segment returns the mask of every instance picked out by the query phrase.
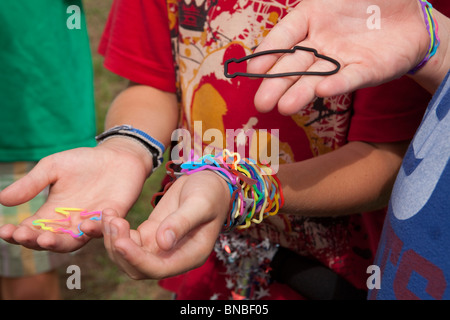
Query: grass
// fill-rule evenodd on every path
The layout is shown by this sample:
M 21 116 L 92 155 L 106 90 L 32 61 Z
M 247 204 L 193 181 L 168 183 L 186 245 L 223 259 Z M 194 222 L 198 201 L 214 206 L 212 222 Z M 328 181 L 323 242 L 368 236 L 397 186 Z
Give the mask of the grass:
M 84 247 L 74 254 L 70 263 L 80 266 L 81 276 L 81 289 L 69 290 L 65 284 L 70 275 L 63 269 L 59 270 L 60 276 L 60 285 L 63 298 L 67 300 L 125 300 L 148 299 L 152 300 L 169 299 L 171 294 L 160 288 L 155 280 L 133 280 L 119 270 L 110 260 L 103 245 L 103 239 L 93 239 Z M 128 81 L 110 72 L 103 67 L 103 58 L 97 52 L 98 45 L 103 31 L 112 2 L 112 0 L 83 0 L 92 52 L 98 132 L 102 132 L 106 111 L 117 94 L 126 87 Z M 164 175 L 162 168 L 155 172 L 145 185 L 142 194 L 129 213 L 127 218 L 132 228 L 135 228 L 146 219 L 151 212 L 151 198 L 154 192 L 158 191 L 160 182 Z

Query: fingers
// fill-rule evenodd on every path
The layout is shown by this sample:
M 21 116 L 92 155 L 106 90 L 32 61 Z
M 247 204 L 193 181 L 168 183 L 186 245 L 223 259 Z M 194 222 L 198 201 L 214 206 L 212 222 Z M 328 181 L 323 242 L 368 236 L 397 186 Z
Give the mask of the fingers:
M 211 214 L 206 218 L 202 218 L 193 210 L 194 206 L 187 201 L 186 208 L 175 211 L 160 222 L 157 211 L 153 219 L 146 220 L 137 230 L 130 230 L 129 223 L 124 219 L 119 217 L 115 210 L 103 210 L 102 223 L 102 228 L 104 235 L 104 244 L 110 258 L 123 271 L 133 279 L 145 279 L 150 278 L 159 279 L 170 275 L 174 275 L 197 266 L 203 262 L 210 253 L 222 225 L 218 222 L 217 226 L 207 222 L 212 221 Z M 200 231 L 207 224 L 206 230 Z M 155 214 L 155 208 L 151 216 Z
M 78 238 L 74 238 L 67 234 L 63 234 L 48 232 L 42 232 L 38 237 L 36 241 L 40 248 L 43 249 L 62 253 L 75 251 L 85 245 L 90 238 L 85 235 Z
M 181 178 L 168 191 L 152 212 L 148 220 L 142 223 L 137 230 L 131 230 L 127 221 L 120 217 L 116 211 L 109 209 L 103 211 L 102 220 L 105 247 L 111 259 L 132 278 L 137 279 L 152 278 L 157 279 L 187 271 L 198 266 L 205 261 L 212 249 L 225 219 L 226 210 L 222 202 L 229 204 L 229 192 L 225 182 L 214 173 L 196 173 L 195 177 Z M 206 191 L 210 191 L 209 196 L 205 197 Z
M 111 227 L 111 223 L 114 218 L 118 218 L 119 216 L 115 210 L 111 209 L 105 209 L 102 213 L 102 231 L 104 239 L 104 245 L 106 249 L 111 260 L 115 261 L 115 253 L 113 250 L 114 245 L 113 241 L 113 237 L 117 234 L 117 229 L 112 230 L 115 232 L 114 235 L 112 235 Z
M 15 206 L 26 202 L 30 200 L 55 181 L 54 170 L 51 170 L 53 161 L 51 160 L 51 156 L 43 159 L 26 175 L 0 192 L 0 203 L 6 206 Z
M 33 230 L 26 226 L 18 226 L 12 235 L 12 237 L 16 243 L 28 248 L 36 250 L 42 250 L 37 242 L 38 236 L 39 238 L 39 233 L 34 230 Z
M 86 234 L 88 236 L 94 238 L 99 238 L 103 236 L 101 225 L 102 224 L 98 221 L 87 220 L 83 221 L 80 227 L 80 230 Z
M 360 64 L 351 64 L 341 69 L 337 74 L 324 78 L 316 87 L 316 95 L 323 97 L 327 97 L 339 95 L 376 84 L 380 84 L 391 79 L 387 76 L 380 77 L 374 74 L 372 69 L 369 67 L 365 67 Z M 392 74 L 392 79 L 395 77 Z
M 43 219 L 48 221 L 61 219 L 60 215 L 55 213 L 48 208 L 52 205 L 46 203 L 33 215 L 23 220 L 17 226 L 10 224 L 5 225 L 0 228 L 0 237 L 6 241 L 13 244 L 21 245 L 28 248 L 36 250 L 48 250 L 56 252 L 71 252 L 77 250 L 91 238 L 84 234 L 79 236 L 76 228 L 77 224 L 70 225 L 67 221 L 61 223 L 59 226 L 72 231 L 73 233 L 53 231 L 49 229 L 44 229 L 44 226 L 48 227 L 47 223 L 34 225 L 35 220 Z M 97 228 L 100 228 L 100 222 L 95 222 L 98 224 Z M 57 222 L 54 226 L 58 226 Z
M 281 114 L 287 115 L 291 115 L 296 113 L 313 101 L 317 97 L 330 97 L 334 95 L 329 92 L 325 95 L 320 94 L 317 89 L 318 87 L 328 77 L 320 76 L 302 76 L 288 88 L 278 102 L 278 109 Z M 310 67 L 308 71 L 314 71 L 325 72 L 330 70 L 331 66 L 329 62 L 322 60 L 318 60 Z M 330 89 L 336 90 L 334 87 Z
M 254 103 L 258 111 L 263 112 L 268 112 L 274 108 L 285 93 L 300 77 L 280 77 L 276 78 L 264 79 L 255 95 Z M 308 70 L 314 62 L 314 58 L 312 54 L 301 51 L 293 52 L 295 53 L 283 55 L 276 63 L 268 73 L 273 74 Z
M 144 279 L 145 277 L 143 273 L 138 270 L 141 263 L 144 260 L 146 253 L 141 249 L 139 237 L 135 237 L 135 241 L 132 240 L 130 236 L 131 233 L 129 223 L 124 219 L 119 217 L 116 211 L 112 209 L 107 209 L 103 211 L 102 220 L 102 226 L 104 238 L 104 244 L 109 256 L 111 260 L 117 264 L 120 269 L 133 279 Z
M 15 225 L 11 224 L 5 224 L 0 227 L 0 238 L 12 244 L 19 244 L 14 240 L 13 235 L 14 233 L 17 228 Z
M 161 250 L 169 251 L 176 246 L 178 248 L 182 246 L 193 237 L 200 228 L 212 238 L 216 238 L 221 229 L 226 218 L 230 201 L 230 194 L 227 183 L 215 173 L 204 171 L 191 175 L 185 179 L 180 178 L 168 191 L 155 208 L 148 220 L 159 224 L 156 230 L 156 242 Z M 179 205 L 174 207 L 173 204 L 176 201 Z
M 37 230 L 34 230 L 25 225 L 21 225 L 17 226 L 12 224 L 7 224 L 0 227 L 0 238 L 1 238 L 9 243 L 17 245 L 21 245 L 28 248 L 36 250 L 43 250 L 37 242 L 40 234 Z
M 320 95 L 317 91 L 317 87 L 328 77 L 307 75 L 300 77 L 285 77 L 266 79 L 262 82 L 255 96 L 255 105 L 258 110 L 262 112 L 266 112 L 272 110 L 276 105 L 281 114 L 287 115 L 291 115 L 298 112 L 304 107 L 313 101 L 317 96 L 324 97 L 328 97 L 333 95 Z M 283 56 L 273 67 L 270 73 L 277 73 L 297 71 L 320 72 L 326 72 L 334 69 L 336 67 L 331 63 L 321 59 L 315 59 L 313 55 L 305 52 Z M 330 87 L 334 91 L 336 91 L 334 87 Z M 324 93 L 329 93 L 330 91 Z
M 298 23 L 298 21 L 304 21 L 303 11 L 295 10 L 290 13 L 277 24 L 274 27 L 258 47 L 255 51 L 255 53 L 268 50 L 281 49 L 290 49 L 304 40 L 307 34 L 307 23 Z M 270 55 L 264 55 L 251 59 L 248 64 L 247 71 L 254 74 L 279 73 L 306 70 L 312 63 L 311 56 L 305 53 L 296 51 L 294 54 L 288 54 L 283 56 L 274 54 Z M 282 77 L 284 78 L 265 79 L 256 93 L 254 102 L 257 110 L 260 112 L 268 112 L 272 110 L 284 93 L 299 77 Z
M 11 224 L 1 226 L 0 231 L 0 238 L 12 244 L 21 245 L 27 248 L 35 250 L 45 250 L 56 249 L 55 244 L 58 242 L 54 239 L 44 239 L 41 243 L 45 246 L 41 246 L 39 239 L 43 234 L 26 226 L 15 226 Z
M 307 23 L 298 23 L 305 20 L 306 18 L 303 13 L 305 11 L 293 10 L 274 26 L 255 51 L 255 53 L 262 51 L 277 49 L 290 49 L 295 45 L 304 40 L 307 34 Z M 277 61 L 280 56 L 274 55 L 264 55 L 250 60 L 248 64 L 248 72 L 253 73 L 267 73 Z
M 70 235 L 66 234 L 53 233 L 49 231 L 44 231 L 36 230 L 26 225 L 15 226 L 11 224 L 7 224 L 0 228 L 0 238 L 12 244 L 19 245 L 35 250 L 49 250 L 55 252 L 71 252 L 76 250 L 86 243 L 86 235 L 77 239 L 72 238 Z

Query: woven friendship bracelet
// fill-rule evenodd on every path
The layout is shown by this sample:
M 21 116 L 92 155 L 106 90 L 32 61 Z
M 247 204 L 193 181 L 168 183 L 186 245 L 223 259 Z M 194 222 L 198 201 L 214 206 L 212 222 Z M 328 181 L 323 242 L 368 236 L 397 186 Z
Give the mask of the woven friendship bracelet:
M 235 229 L 242 229 L 247 228 L 253 223 L 259 224 L 266 218 L 270 216 L 276 215 L 284 204 L 284 199 L 280 182 L 270 167 L 262 164 L 258 164 L 253 160 L 246 158 L 241 158 L 238 153 L 232 153 L 225 149 L 222 153 L 214 157 L 213 155 L 206 155 L 195 161 L 185 162 L 178 166 L 178 170 L 172 167 L 175 165 L 174 161 L 169 161 L 166 165 L 167 173 L 174 179 L 166 185 L 163 191 L 155 194 L 152 200 L 152 205 L 156 206 L 155 202 L 157 198 L 165 194 L 172 184 L 182 175 L 190 175 L 203 170 L 208 170 L 217 174 L 227 182 L 231 197 L 230 202 L 230 210 L 223 228 L 223 232 L 229 232 Z
M 432 11 L 433 7 L 428 1 L 424 0 L 418 0 L 420 1 L 425 21 L 430 38 L 430 44 L 429 49 L 427 54 L 421 62 L 414 68 L 407 73 L 410 74 L 414 74 L 422 68 L 435 54 L 440 44 L 440 40 L 438 34 L 438 24 L 436 20 L 433 16 Z
M 161 165 L 163 161 L 163 157 L 165 149 L 163 144 L 146 133 L 129 125 L 119 125 L 121 126 L 116 126 L 102 133 L 96 137 L 97 142 L 100 143 L 109 139 L 110 138 L 119 136 L 127 138 L 132 139 L 142 144 L 150 153 L 152 157 L 153 165 L 153 171 L 157 169 Z

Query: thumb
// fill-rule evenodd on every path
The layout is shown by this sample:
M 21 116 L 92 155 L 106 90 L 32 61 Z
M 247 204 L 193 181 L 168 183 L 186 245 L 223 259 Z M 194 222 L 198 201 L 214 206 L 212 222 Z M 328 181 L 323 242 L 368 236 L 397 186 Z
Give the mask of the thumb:
M 49 158 L 44 158 L 26 175 L 9 186 L 0 192 L 0 203 L 6 206 L 15 206 L 26 202 L 32 199 L 36 196 L 48 186 L 56 181 L 56 177 L 54 174 L 54 170 L 51 170 L 52 164 L 53 161 Z
M 215 215 L 210 204 L 202 199 L 193 199 L 189 201 L 184 201 L 180 207 L 176 211 L 169 215 L 163 220 L 158 228 L 156 235 L 156 240 L 160 248 L 167 251 L 170 250 L 178 243 L 190 233 L 206 223 L 210 222 L 214 219 Z

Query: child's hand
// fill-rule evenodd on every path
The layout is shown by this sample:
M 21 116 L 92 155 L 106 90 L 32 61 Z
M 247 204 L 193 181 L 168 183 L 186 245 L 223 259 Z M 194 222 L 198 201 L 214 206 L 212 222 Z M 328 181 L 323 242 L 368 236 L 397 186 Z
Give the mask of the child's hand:
M 113 139 L 95 148 L 79 148 L 55 154 L 41 160 L 29 174 L 0 192 L 0 203 L 6 206 L 15 206 L 30 200 L 50 184 L 49 196 L 45 204 L 32 216 L 24 220 L 17 226 L 9 224 L 0 227 L 0 237 L 11 243 L 18 244 L 34 249 L 40 250 L 44 249 L 59 252 L 66 252 L 73 251 L 81 247 L 92 237 L 98 237 L 102 235 L 100 222 L 84 219 L 80 228 L 85 234 L 80 237 L 75 238 L 66 233 L 55 233 L 43 230 L 31 223 L 37 219 L 62 219 L 61 215 L 55 212 L 56 207 L 66 207 L 83 208 L 90 211 L 99 210 L 114 206 L 121 216 L 125 216 L 140 194 L 144 182 L 147 175 L 135 154 L 119 147 L 123 139 Z
M 340 62 L 342 68 L 337 74 L 325 77 L 317 76 L 292 77 L 264 79 L 255 97 L 255 105 L 259 111 L 266 112 L 274 108 L 277 103 L 279 111 L 284 114 L 293 114 L 312 101 L 316 96 L 327 97 L 354 91 L 359 88 L 380 84 L 405 74 L 419 63 L 427 52 L 430 40 L 418 1 L 404 0 L 391 1 L 387 0 L 365 0 L 361 1 L 347 0 L 338 1 L 316 0 L 304 0 L 274 27 L 258 47 L 256 52 L 274 49 L 289 49 L 296 45 L 315 48 L 319 53 L 332 57 Z M 248 73 L 276 73 L 298 71 L 327 71 L 335 69 L 333 65 L 323 60 L 315 60 L 310 53 L 299 52 L 280 56 L 275 55 L 266 55 L 251 59 L 248 65 Z M 374 12 L 368 11 L 371 6 L 379 10 L 379 16 L 374 16 Z M 370 26 L 378 21 L 380 28 Z M 379 18 L 379 21 L 369 20 Z
M 213 172 L 203 171 L 188 176 L 184 176 L 178 179 L 165 194 L 151 214 L 148 220 L 141 224 L 137 230 L 130 230 L 128 223 L 113 210 L 105 210 L 102 217 L 105 246 L 112 260 L 133 279 L 143 279 L 147 278 L 158 279 L 179 274 L 197 267 L 205 262 L 212 250 L 215 242 L 228 214 L 230 202 L 230 193 L 225 181 Z

